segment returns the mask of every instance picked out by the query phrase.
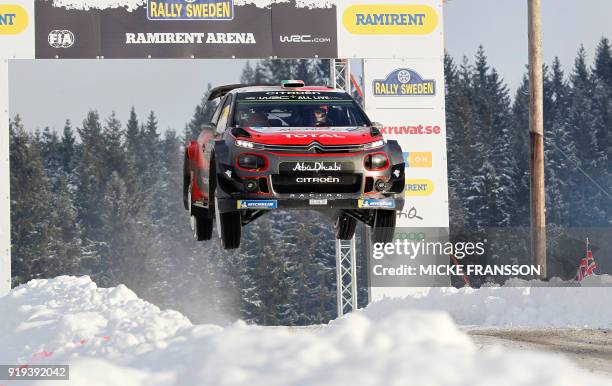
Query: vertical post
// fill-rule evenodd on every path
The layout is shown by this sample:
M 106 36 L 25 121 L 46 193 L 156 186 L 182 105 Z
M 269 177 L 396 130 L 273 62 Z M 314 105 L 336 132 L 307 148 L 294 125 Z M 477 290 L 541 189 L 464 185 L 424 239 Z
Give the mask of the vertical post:
M 355 236 L 350 240 L 336 240 L 336 262 L 337 284 L 337 299 L 338 317 L 343 316 L 344 314 L 357 309 L 357 285 L 356 262 L 356 247 Z M 331 84 L 334 88 L 343 89 L 350 94 L 351 88 L 349 59 L 330 59 L 330 76 Z
M 336 262 L 337 284 L 337 308 L 339 317 L 358 308 L 357 304 L 358 298 L 357 299 L 356 266 L 356 245 L 355 236 L 350 240 L 336 240 Z
M 532 244 L 531 244 L 533 263 L 541 267 L 540 279 L 547 278 L 546 254 L 546 230 L 545 207 L 544 153 L 543 102 L 543 68 L 541 22 L 541 0 L 528 0 L 528 8 L 529 74 L 529 94 L 530 98 L 529 117 L 530 150 L 531 188 L 531 224 Z
M 9 160 L 9 113 L 8 60 L 4 59 L 0 59 L 0 211 L 3 215 L 0 216 L 0 297 L 6 295 L 9 291 L 11 287 L 11 269 L 10 246 L 10 183 Z

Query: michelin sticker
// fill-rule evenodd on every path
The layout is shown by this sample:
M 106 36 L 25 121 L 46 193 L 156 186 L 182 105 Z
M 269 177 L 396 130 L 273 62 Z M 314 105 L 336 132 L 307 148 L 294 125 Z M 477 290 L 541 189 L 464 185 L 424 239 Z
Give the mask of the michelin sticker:
M 374 79 L 372 88 L 374 96 L 396 96 L 400 97 L 407 96 L 432 96 L 436 95 L 436 84 L 434 79 L 425 79 L 414 70 L 406 68 L 401 68 L 393 71 L 384 79 Z
M 148 0 L 147 7 L 147 18 L 150 20 L 232 20 L 234 17 L 234 7 L 233 0 Z
M 277 209 L 277 200 L 237 200 L 237 209 Z
M 384 199 L 380 200 L 376 199 L 362 199 L 358 200 L 358 207 L 361 208 L 387 208 L 391 209 L 395 208 L 395 201 L 392 199 Z

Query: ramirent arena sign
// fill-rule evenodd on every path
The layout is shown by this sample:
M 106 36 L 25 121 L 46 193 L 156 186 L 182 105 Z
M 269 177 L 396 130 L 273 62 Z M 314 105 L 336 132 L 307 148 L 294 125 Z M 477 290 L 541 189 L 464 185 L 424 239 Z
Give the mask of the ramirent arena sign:
M 126 44 L 256 44 L 256 40 L 253 33 L 176 33 L 126 33 Z
M 233 20 L 234 8 L 233 0 L 148 0 L 147 9 L 147 16 L 149 20 Z

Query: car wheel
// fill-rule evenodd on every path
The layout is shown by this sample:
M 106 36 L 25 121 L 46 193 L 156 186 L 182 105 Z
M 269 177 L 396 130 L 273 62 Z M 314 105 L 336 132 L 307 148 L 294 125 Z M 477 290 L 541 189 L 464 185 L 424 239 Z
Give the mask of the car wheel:
M 371 239 L 372 243 L 387 243 L 392 242 L 395 230 L 396 220 L 396 212 L 392 210 L 382 210 L 378 209 L 380 210 L 376 210 L 373 227 L 371 234 Z
M 207 209 L 192 206 L 191 213 L 191 227 L 193 231 L 194 238 L 198 241 L 203 241 L 210 240 L 212 236 L 213 228 L 213 219 L 210 217 Z
M 218 216 L 219 220 L 218 224 L 221 242 L 223 249 L 235 249 L 239 248 L 241 239 L 241 231 L 242 225 L 240 212 L 234 211 L 235 212 L 220 213 Z
M 354 236 L 357 223 L 357 220 L 354 218 L 345 214 L 340 214 L 336 222 L 336 239 L 345 240 L 351 240 Z

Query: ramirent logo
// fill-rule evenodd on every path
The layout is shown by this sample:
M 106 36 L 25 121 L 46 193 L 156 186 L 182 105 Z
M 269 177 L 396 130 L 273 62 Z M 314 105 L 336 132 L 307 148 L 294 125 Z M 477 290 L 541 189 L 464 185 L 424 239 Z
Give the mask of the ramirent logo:
M 434 186 L 432 181 L 428 179 L 407 179 L 405 187 L 405 196 L 428 196 L 432 194 L 434 190 Z
M 344 11 L 342 21 L 346 30 L 353 34 L 388 35 L 394 34 L 417 35 L 431 34 L 438 25 L 438 16 L 436 12 L 432 7 L 425 5 L 373 5 L 361 4 L 350 6 Z
M 0 35 L 11 35 L 18 34 L 24 31 L 28 24 L 28 15 L 25 9 L 19 5 L 5 4 L 0 4 Z

